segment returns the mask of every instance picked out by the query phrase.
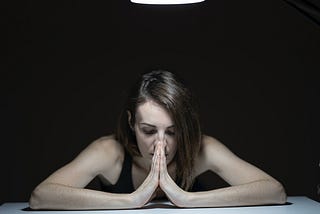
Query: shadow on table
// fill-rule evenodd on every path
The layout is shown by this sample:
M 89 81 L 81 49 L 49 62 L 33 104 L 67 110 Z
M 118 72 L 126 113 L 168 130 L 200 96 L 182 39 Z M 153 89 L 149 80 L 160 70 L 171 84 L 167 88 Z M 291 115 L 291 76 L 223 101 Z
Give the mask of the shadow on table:
M 167 201 L 155 201 L 157 202 L 153 202 L 149 203 L 141 208 L 137 208 L 140 209 L 154 209 L 158 208 L 169 209 L 186 209 L 178 207 Z M 221 208 L 226 208 L 243 207 L 251 207 L 268 206 L 286 206 L 294 204 L 290 202 L 286 202 L 285 204 L 279 204 L 261 205 L 244 206 L 224 207 L 218 207 Z M 23 211 L 53 211 L 51 210 L 34 210 L 29 207 L 27 207 L 20 210 Z M 64 211 L 62 210 L 54 210 L 57 211 Z M 191 208 L 185 208 L 188 209 L 193 209 Z M 67 211 L 71 211 L 73 210 L 69 210 Z M 202 207 L 205 208 L 207 207 Z M 198 206 L 197 208 L 199 208 Z
M 169 201 L 165 200 L 155 200 L 151 202 L 150 202 L 141 208 L 139 209 L 146 209 L 163 208 L 171 208 L 169 209 L 180 208 L 176 206 Z
M 155 201 L 150 203 L 139 209 L 146 209 L 163 208 L 168 208 L 172 209 L 174 208 L 181 209 L 185 209 L 176 206 L 170 202 L 168 201 Z M 249 205 L 243 206 L 232 206 L 218 207 L 221 208 L 226 208 L 243 207 L 259 207 L 274 206 L 272 207 L 279 206 L 285 206 L 292 205 L 292 203 L 291 202 L 287 202 L 284 204 L 278 204 L 260 205 L 253 205 L 247 206 Z M 200 207 L 194 207 L 197 208 L 202 208 Z M 188 209 L 193 209 L 191 208 L 185 208 Z M 202 207 L 205 208 L 209 208 L 207 207 Z

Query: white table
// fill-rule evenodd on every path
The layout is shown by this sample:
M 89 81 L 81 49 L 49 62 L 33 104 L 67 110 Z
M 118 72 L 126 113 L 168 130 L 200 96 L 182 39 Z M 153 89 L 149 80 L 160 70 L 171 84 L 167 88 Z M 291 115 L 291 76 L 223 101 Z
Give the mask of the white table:
M 241 213 L 250 214 L 266 214 L 264 213 L 273 214 L 320 214 L 320 203 L 303 196 L 298 196 L 294 197 L 288 197 L 287 204 L 285 205 L 260 206 L 240 207 L 214 208 L 201 208 L 183 209 L 175 207 L 169 202 L 165 202 L 151 203 L 147 204 L 146 207 L 140 209 L 122 210 L 103 210 L 81 211 L 31 211 L 28 207 L 28 203 L 4 203 L 0 208 L 0 214 L 58 214 L 67 214 L 74 213 L 72 214 L 83 213 L 90 214 L 97 213 L 101 214 L 103 213 L 107 214 L 120 213 L 128 214 L 126 213 L 135 213 L 139 214 L 150 213 L 157 214 L 155 213 L 169 214 L 173 213 L 178 214 L 187 214 L 191 213 L 202 214 L 243 214 Z

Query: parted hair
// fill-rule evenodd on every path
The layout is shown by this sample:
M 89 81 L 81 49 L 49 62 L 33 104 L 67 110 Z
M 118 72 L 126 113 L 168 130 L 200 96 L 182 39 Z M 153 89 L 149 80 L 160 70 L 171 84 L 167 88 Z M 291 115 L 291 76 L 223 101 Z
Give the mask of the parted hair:
M 174 158 L 177 167 L 176 174 L 176 181 L 179 186 L 185 190 L 189 190 L 191 187 L 194 179 L 193 174 L 194 160 L 200 149 L 201 141 L 201 132 L 197 104 L 193 95 L 178 78 L 175 74 L 164 70 L 156 70 L 142 74 L 140 79 L 135 83 L 127 95 L 128 95 L 125 105 L 120 114 L 115 133 L 116 138 L 124 147 L 131 156 L 141 156 L 137 144 L 135 135 L 130 127 L 128 120 L 128 110 L 131 114 L 131 125 L 135 124 L 135 115 L 137 107 L 149 100 L 155 102 L 164 108 L 170 115 L 175 127 L 175 139 L 177 143 L 177 151 Z

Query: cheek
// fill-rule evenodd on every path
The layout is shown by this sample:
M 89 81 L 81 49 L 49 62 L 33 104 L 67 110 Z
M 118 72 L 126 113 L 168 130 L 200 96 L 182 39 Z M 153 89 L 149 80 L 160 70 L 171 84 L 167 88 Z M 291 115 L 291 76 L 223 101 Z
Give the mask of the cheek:
M 173 139 L 169 140 L 167 142 L 169 148 L 168 148 L 170 153 L 171 153 L 172 156 L 174 156 L 176 152 L 177 148 L 177 144 L 175 140 Z
M 137 143 L 139 148 L 140 152 L 144 153 L 146 152 L 150 152 L 152 151 L 148 151 L 152 149 L 152 139 L 149 138 L 137 133 L 136 136 Z
M 174 158 L 176 154 L 177 148 L 177 143 L 173 140 L 167 142 L 168 150 L 169 153 L 167 159 L 167 164 L 169 164 Z

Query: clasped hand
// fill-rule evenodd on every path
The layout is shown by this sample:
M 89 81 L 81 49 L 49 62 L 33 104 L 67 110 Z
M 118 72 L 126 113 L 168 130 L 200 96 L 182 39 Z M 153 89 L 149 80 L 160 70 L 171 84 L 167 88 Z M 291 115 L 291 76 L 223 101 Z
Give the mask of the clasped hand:
M 150 171 L 148 175 L 144 181 L 136 191 L 131 194 L 134 196 L 137 207 L 141 207 L 151 200 L 157 188 L 160 187 L 165 194 L 172 203 L 179 207 L 183 207 L 185 203 L 184 199 L 186 198 L 187 192 L 180 188 L 174 181 L 170 176 L 167 169 L 166 157 L 165 152 L 165 144 L 160 141 L 156 145 L 155 151 L 153 157 Z

